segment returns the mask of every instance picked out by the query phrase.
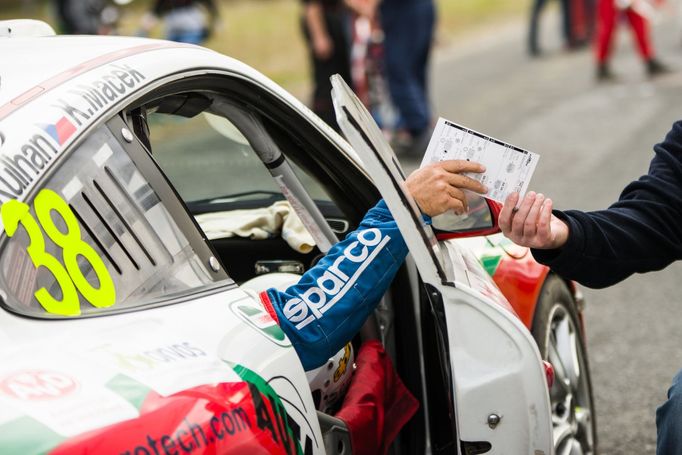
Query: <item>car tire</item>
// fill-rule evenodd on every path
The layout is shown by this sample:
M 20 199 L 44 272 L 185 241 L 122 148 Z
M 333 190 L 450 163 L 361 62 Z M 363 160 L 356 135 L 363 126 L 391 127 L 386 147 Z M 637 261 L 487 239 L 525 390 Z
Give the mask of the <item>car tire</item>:
M 597 454 L 597 438 L 593 396 L 586 348 L 578 317 L 575 301 L 565 282 L 557 276 L 550 274 L 544 283 L 535 312 L 532 327 L 532 333 L 538 345 L 542 358 L 552 364 L 554 371 L 554 382 L 550 390 L 550 395 L 555 453 L 561 455 Z

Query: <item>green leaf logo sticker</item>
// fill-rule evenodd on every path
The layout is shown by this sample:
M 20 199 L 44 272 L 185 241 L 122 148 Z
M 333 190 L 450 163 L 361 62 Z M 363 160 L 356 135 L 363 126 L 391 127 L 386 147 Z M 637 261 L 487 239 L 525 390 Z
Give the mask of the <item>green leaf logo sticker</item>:
M 252 327 L 271 341 L 280 346 L 285 347 L 291 347 L 291 343 L 277 323 L 264 309 L 242 300 L 237 302 L 232 303 L 231 307 L 232 311 Z

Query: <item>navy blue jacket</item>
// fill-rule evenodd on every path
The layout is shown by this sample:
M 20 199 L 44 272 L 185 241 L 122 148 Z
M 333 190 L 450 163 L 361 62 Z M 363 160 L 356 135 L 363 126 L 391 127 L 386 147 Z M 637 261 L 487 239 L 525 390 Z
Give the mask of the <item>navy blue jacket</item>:
M 570 231 L 568 241 L 562 248 L 554 250 L 532 250 L 533 256 L 540 262 L 547 265 L 566 278 L 575 280 L 589 287 L 598 288 L 609 286 L 622 280 L 633 274 L 659 270 L 678 259 L 682 259 L 682 121 L 677 121 L 663 142 L 654 146 L 655 155 L 650 164 L 649 172 L 627 186 L 623 191 L 618 201 L 605 210 L 585 213 L 580 211 L 554 211 L 555 215 L 568 223 Z
M 389 210 L 382 200 L 366 214 L 358 228 L 331 248 L 329 252 L 294 285 L 282 292 L 272 288 L 260 294 L 261 302 L 290 339 L 307 371 L 323 364 L 339 350 L 356 334 L 388 288 L 408 252 L 407 247 Z

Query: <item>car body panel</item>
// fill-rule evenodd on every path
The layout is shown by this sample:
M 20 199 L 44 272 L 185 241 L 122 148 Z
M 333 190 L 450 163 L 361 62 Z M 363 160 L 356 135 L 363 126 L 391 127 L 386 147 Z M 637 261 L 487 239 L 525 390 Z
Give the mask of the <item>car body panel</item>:
M 431 228 L 425 224 L 415 202 L 404 187 L 404 175 L 392 151 L 368 112 L 340 77 L 332 76 L 333 98 L 339 125 L 366 165 L 397 223 L 425 283 L 440 293 L 444 306 L 456 420 L 456 432 L 460 442 L 489 441 L 495 451 L 502 450 L 510 453 L 549 454 L 553 451 L 551 414 L 544 368 L 535 342 L 476 258 L 455 242 L 439 245 Z M 502 416 L 510 422 L 505 425 L 488 425 L 488 418 L 493 415 Z
M 64 321 L 42 321 L 23 318 L 4 312 L 0 313 L 0 340 L 30 340 L 30 343 L 13 341 L 12 349 L 3 348 L 0 372 L 0 447 L 26 453 L 66 453 L 95 451 L 101 446 L 113 453 L 133 453 L 137 446 L 146 447 L 150 454 L 154 445 L 181 446 L 223 453 L 248 449 L 270 453 L 292 453 L 307 446 L 307 453 L 323 453 L 323 442 L 305 374 L 288 339 L 259 303 L 239 289 L 232 289 L 188 302 L 142 311 L 106 317 Z M 26 439 L 27 432 L 36 435 Z
M 477 257 L 511 305 L 518 316 L 527 328 L 531 329 L 536 306 L 545 280 L 550 271 L 548 267 L 538 263 L 534 260 L 528 249 L 514 244 L 499 233 L 494 236 L 462 238 L 456 241 L 473 252 Z
M 122 453 L 151 445 L 153 441 L 197 446 L 201 443 L 205 451 L 243 450 L 324 453 L 324 444 L 304 371 L 290 343 L 258 302 L 236 288 L 168 306 L 98 318 L 58 321 L 38 321 L 0 311 L 0 339 L 12 340 L 12 349 L 2 348 L 0 374 L 5 387 L 0 389 L 0 447 L 20 448 L 22 453 L 86 451 L 114 443 L 111 435 L 122 434 L 116 441 Z M 94 127 L 105 121 L 131 99 L 151 89 L 174 73 L 212 72 L 247 78 L 302 110 L 303 106 L 269 80 L 243 64 L 203 48 L 150 40 L 53 37 L 40 40 L 41 51 L 29 65 L 29 74 L 4 70 L 0 102 L 0 201 L 30 201 L 43 179 L 58 170 L 60 159 Z M 0 40 L 3 55 L 30 55 L 27 49 L 37 49 L 35 39 L 13 38 L 11 44 Z M 229 434 L 230 427 L 215 418 L 242 416 L 242 431 Z M 177 366 L 144 355 L 166 349 L 157 356 L 177 361 Z M 38 428 L 45 439 L 25 437 Z M 160 367 L 157 372 L 146 374 L 135 371 Z M 227 411 L 223 404 L 227 397 L 233 408 Z M 197 438 L 196 424 L 207 439 Z M 238 435 L 242 445 L 231 444 Z M 27 345 L 13 340 L 32 340 Z M 209 431 L 215 437 L 209 444 Z

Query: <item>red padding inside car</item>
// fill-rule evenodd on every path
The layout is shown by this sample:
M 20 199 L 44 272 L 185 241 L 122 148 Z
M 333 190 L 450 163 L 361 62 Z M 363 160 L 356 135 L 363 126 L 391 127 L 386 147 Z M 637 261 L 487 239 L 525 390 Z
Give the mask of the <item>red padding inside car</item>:
M 391 444 L 401 429 L 417 411 L 419 404 L 417 400 L 403 384 L 393 366 L 390 358 L 379 341 L 374 340 L 363 343 L 356 357 L 357 368 L 341 409 L 335 416 L 347 422 L 351 434 L 352 454 L 357 455 L 386 454 Z

